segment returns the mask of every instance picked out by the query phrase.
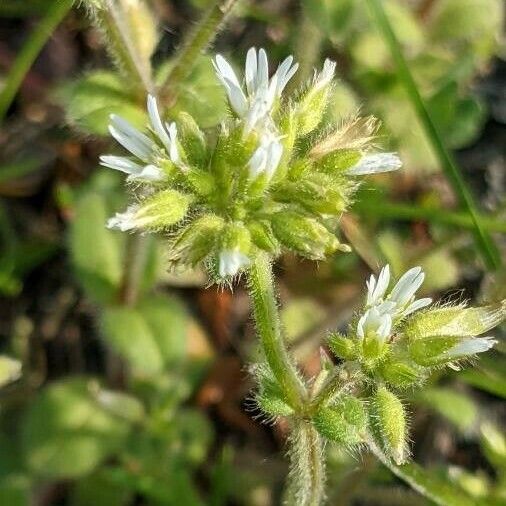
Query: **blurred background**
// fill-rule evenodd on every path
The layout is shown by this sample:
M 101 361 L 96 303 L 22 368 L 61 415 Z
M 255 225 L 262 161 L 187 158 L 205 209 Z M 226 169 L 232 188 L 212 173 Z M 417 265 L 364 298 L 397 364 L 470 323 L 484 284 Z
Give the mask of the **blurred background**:
M 253 403 L 248 366 L 257 351 L 248 298 L 242 283 L 232 291 L 208 287 L 203 273 L 172 273 L 164 268 L 164 238 L 147 237 L 139 278 L 133 291 L 126 254 L 134 246 L 127 235 L 105 229 L 106 218 L 125 206 L 126 194 L 121 175 L 98 166 L 98 157 L 113 145 L 107 135 L 108 115 L 115 112 L 142 126 L 145 122 L 143 102 L 109 60 L 101 35 L 82 8 L 67 0 L 0 0 L 0 506 L 279 505 L 287 467 L 282 448 L 288 431 L 285 422 L 264 423 Z M 434 142 L 415 111 L 412 94 L 406 92 L 406 76 L 398 71 L 377 21 L 364 3 L 354 0 L 268 0 L 240 3 L 209 51 L 226 54 L 241 68 L 248 47 L 266 47 L 273 63 L 292 53 L 301 65 L 294 85 L 302 85 L 327 56 L 337 61 L 338 79 L 327 115 L 336 122 L 357 112 L 375 115 L 384 122 L 378 141 L 384 149 L 398 150 L 405 165 L 401 172 L 367 179 L 351 211 L 341 221 L 342 234 L 355 250 L 317 265 L 287 256 L 276 265 L 285 329 L 293 352 L 308 375 L 317 372 L 326 330 L 344 328 L 360 300 L 365 277 L 388 261 L 397 275 L 413 265 L 421 265 L 427 274 L 424 292 L 444 300 L 492 301 L 506 297 L 506 273 L 499 265 L 506 248 L 506 92 L 504 5 L 501 0 L 386 0 L 382 2 L 418 89 L 445 145 L 455 153 L 457 164 L 483 215 L 481 226 L 496 244 L 495 263 L 486 262 L 473 237 L 474 225 L 434 151 Z M 441 371 L 422 392 L 404 397 L 412 407 L 412 452 L 430 476 L 455 485 L 473 504 L 506 505 L 506 367 L 504 339 L 466 372 Z M 329 505 L 429 505 L 368 455 L 356 456 L 329 446 Z M 159 30 L 153 61 L 157 80 L 161 82 L 182 39 L 211 2 L 207 0 L 146 0 L 140 13 Z M 189 111 L 203 127 L 215 126 L 226 113 L 226 102 L 207 56 L 202 55 L 185 83 L 175 107 Z

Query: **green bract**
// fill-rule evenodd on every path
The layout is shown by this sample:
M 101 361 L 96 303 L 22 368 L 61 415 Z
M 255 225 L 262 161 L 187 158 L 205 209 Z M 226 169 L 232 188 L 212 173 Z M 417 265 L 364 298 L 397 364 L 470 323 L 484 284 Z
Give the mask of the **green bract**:
M 317 261 L 337 251 L 350 251 L 336 236 L 337 220 L 347 208 L 358 185 L 356 176 L 399 169 L 400 161 L 394 153 L 369 154 L 370 143 L 377 129 L 376 121 L 355 118 L 336 128 L 322 123 L 336 64 L 327 59 L 322 70 L 294 98 L 284 99 L 281 92 L 297 69 L 291 56 L 284 60 L 270 79 L 266 52 L 252 48 L 247 54 L 244 87 L 226 60 L 218 54 L 214 62 L 217 75 L 226 90 L 230 105 L 230 116 L 217 129 L 202 131 L 189 113 L 180 112 L 172 123 L 163 120 L 154 97 L 148 96 L 149 127 L 143 134 L 120 117 L 111 116 L 110 133 L 129 152 L 131 156 L 102 156 L 103 165 L 126 173 L 137 202 L 108 221 L 108 226 L 122 230 L 166 231 L 169 238 L 169 259 L 172 264 L 190 268 L 203 262 L 214 280 L 229 279 L 251 264 L 261 251 L 275 257 L 287 249 Z

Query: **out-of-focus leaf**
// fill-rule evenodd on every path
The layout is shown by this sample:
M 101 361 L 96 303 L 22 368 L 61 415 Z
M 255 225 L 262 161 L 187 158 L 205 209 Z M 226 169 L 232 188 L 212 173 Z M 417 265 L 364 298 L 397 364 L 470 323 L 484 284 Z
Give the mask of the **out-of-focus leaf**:
M 116 307 L 107 308 L 103 315 L 103 331 L 105 339 L 120 354 L 125 358 L 136 372 L 151 375 L 160 373 L 165 367 L 171 367 L 182 361 L 186 355 L 187 343 L 187 315 L 182 305 L 175 299 L 160 296 L 143 299 L 138 308 Z
M 340 35 L 346 28 L 353 17 L 355 10 L 355 2 L 352 0 L 322 0 L 318 1 L 308 0 L 303 0 L 303 4 L 304 12 L 319 29 L 325 32 L 328 36 L 333 37 Z
M 140 304 L 138 310 L 142 315 L 151 331 L 156 341 L 164 362 L 165 366 L 172 366 L 180 363 L 186 357 L 187 343 L 187 332 L 188 320 L 186 311 L 184 307 L 177 299 L 160 296 L 154 296 L 143 299 Z
M 314 301 L 310 299 L 293 299 L 285 305 L 281 313 L 281 318 L 285 334 L 287 340 L 292 341 L 303 334 L 308 331 L 322 321 L 325 316 L 325 310 Z
M 180 410 L 176 413 L 174 421 L 175 429 L 177 432 L 177 438 L 184 449 L 182 453 L 183 458 L 187 459 L 189 464 L 196 465 L 201 464 L 207 455 L 209 450 L 213 435 L 211 426 L 208 419 L 200 412 L 195 410 L 185 409 L 187 410 Z
M 425 388 L 417 395 L 417 399 L 429 406 L 440 414 L 452 423 L 463 432 L 467 432 L 476 425 L 478 418 L 478 409 L 472 400 L 467 396 L 452 389 L 439 387 L 435 388 Z
M 219 123 L 225 116 L 227 112 L 227 105 L 222 87 L 217 80 L 210 58 L 206 56 L 201 56 L 194 66 L 189 76 L 182 85 L 176 105 L 171 110 L 171 116 L 176 117 L 180 111 L 185 111 L 191 114 L 198 123 L 200 127 L 207 128 L 211 127 Z M 158 72 L 157 81 L 162 84 L 171 67 L 171 62 L 161 67 Z
M 22 363 L 19 361 L 4 355 L 0 355 L 0 388 L 5 385 L 12 382 L 17 380 L 21 375 Z
M 121 236 L 110 231 L 105 226 L 108 216 L 104 199 L 102 195 L 91 191 L 84 194 L 79 200 L 76 207 L 76 216 L 70 228 L 70 249 L 74 267 L 77 275 L 84 288 L 92 298 L 102 303 L 112 300 L 117 292 L 122 274 L 122 266 L 120 246 Z
M 481 441 L 483 450 L 488 459 L 493 465 L 506 471 L 506 433 L 489 422 L 485 422 L 481 427 L 481 431 L 482 437 Z
M 30 489 L 30 483 L 27 477 L 20 475 L 13 475 L 0 480 L 0 504 L 7 506 L 28 506 L 32 503 Z
M 111 72 L 103 71 L 96 71 L 86 75 L 71 83 L 65 85 L 59 91 L 59 99 L 63 102 L 69 123 L 78 127 L 86 133 L 101 135 L 108 135 L 109 115 L 113 113 L 126 119 L 138 127 L 142 127 L 146 121 L 145 111 L 139 107 L 129 92 L 129 87 L 124 85 L 121 77 Z
M 141 313 L 133 308 L 119 306 L 115 307 L 107 308 L 102 315 L 102 325 L 103 335 L 107 343 L 111 345 L 114 350 L 127 360 L 130 366 L 138 373 L 151 375 L 159 373 L 163 370 L 164 363 L 162 354 L 154 335 Z
M 72 506 L 122 506 L 130 503 L 132 494 L 130 488 L 114 480 L 112 480 L 106 471 L 99 470 L 99 471 L 89 476 L 82 478 L 76 482 L 74 489 L 72 490 L 70 502 Z
M 506 375 L 504 366 L 505 362 L 503 357 L 493 359 L 486 357 L 482 357 L 476 367 L 470 368 L 459 372 L 459 379 L 464 381 L 473 386 L 481 389 L 496 396 L 506 399 Z
M 476 506 L 475 501 L 462 491 L 448 481 L 421 467 L 413 461 L 399 466 L 390 461 L 373 442 L 370 446 L 373 453 L 393 474 L 405 482 L 416 491 L 439 506 Z
M 441 291 L 453 287 L 457 284 L 459 277 L 458 264 L 447 249 L 435 249 L 417 260 L 417 264 L 421 266 L 426 274 L 424 285 L 424 290 L 428 292 L 437 291 Z
M 97 383 L 86 379 L 77 378 L 51 385 L 41 392 L 29 408 L 22 425 L 22 441 L 24 458 L 29 469 L 37 475 L 54 478 L 72 478 L 82 476 L 92 471 L 99 463 L 122 447 L 130 431 L 131 426 L 125 419 L 105 409 L 97 400 L 97 396 L 104 395 Z M 114 396 L 114 392 L 109 392 L 105 395 Z

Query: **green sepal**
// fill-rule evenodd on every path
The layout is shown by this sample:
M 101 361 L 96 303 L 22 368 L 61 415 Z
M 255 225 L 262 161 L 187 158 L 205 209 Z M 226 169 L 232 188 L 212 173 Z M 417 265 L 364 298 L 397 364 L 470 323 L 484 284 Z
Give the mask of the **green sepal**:
M 407 356 L 402 359 L 398 358 L 389 358 L 378 367 L 378 372 L 383 379 L 392 386 L 399 388 L 407 388 L 419 384 L 424 380 L 426 375 L 424 370 L 412 362 Z
M 208 214 L 200 217 L 186 227 L 172 242 L 169 248 L 169 260 L 175 264 L 180 264 L 192 266 L 203 260 L 213 249 L 224 228 L 225 224 L 224 220 L 216 215 Z
M 383 386 L 380 385 L 372 397 L 370 406 L 371 422 L 380 439 L 382 447 L 388 457 L 392 459 L 396 464 L 401 465 L 407 460 L 408 453 L 407 448 L 407 417 L 402 403 L 396 395 Z
M 273 216 L 272 221 L 273 232 L 280 242 L 289 249 L 293 250 L 302 255 L 312 259 L 321 259 L 337 250 L 346 251 L 350 251 L 346 245 L 342 245 L 332 233 L 318 221 L 293 211 L 281 211 Z
M 329 347 L 336 357 L 340 358 L 344 360 L 355 360 L 357 357 L 357 352 L 356 345 L 355 341 L 344 336 L 338 333 L 332 333 L 328 339 L 328 343 Z
M 318 171 L 329 174 L 341 174 L 355 166 L 359 162 L 362 157 L 360 150 L 354 149 L 337 149 L 337 150 L 327 154 L 315 161 L 315 167 Z
M 189 184 L 193 191 L 199 195 L 205 197 L 211 194 L 215 191 L 215 184 L 213 176 L 208 172 L 204 170 L 199 169 L 192 167 L 189 171 L 184 174 L 185 183 Z
M 255 398 L 258 405 L 261 410 L 268 415 L 277 417 L 278 416 L 291 416 L 294 412 L 293 408 L 287 403 L 277 382 L 273 379 L 267 376 L 262 376 L 259 381 L 259 390 Z
M 303 94 L 295 106 L 294 111 L 295 119 L 297 123 L 297 136 L 304 136 L 315 130 L 322 120 L 326 108 L 329 95 L 329 86 L 325 86 L 316 91 L 311 84 Z
M 220 248 L 223 250 L 239 251 L 244 254 L 247 255 L 251 247 L 251 236 L 249 231 L 242 222 L 232 222 L 234 223 L 227 224 L 224 230 L 221 240 Z
M 264 221 L 255 221 L 248 223 L 247 227 L 251 235 L 252 242 L 259 248 L 271 254 L 278 255 L 280 251 L 280 246 L 275 236 L 269 223 Z
M 410 355 L 414 362 L 420 365 L 427 367 L 433 366 L 451 361 L 445 353 L 448 351 L 461 341 L 461 337 L 455 336 L 431 336 L 429 337 L 424 337 L 419 339 L 411 340 L 408 345 Z
M 180 221 L 184 218 L 193 199 L 193 197 L 171 189 L 167 189 L 156 193 L 144 199 L 141 205 L 135 214 L 134 220 L 136 227 L 150 229 L 148 230 L 156 231 L 168 228 Z
M 204 134 L 200 129 L 194 119 L 189 113 L 183 111 L 178 114 L 177 119 L 178 131 L 180 134 L 181 143 L 186 153 L 189 164 L 198 167 L 203 168 L 207 160 L 206 140 Z
M 414 313 L 407 321 L 403 329 L 404 334 L 411 339 L 416 339 L 434 336 L 454 336 L 461 337 L 478 336 L 498 325 L 506 318 L 506 300 L 498 303 L 481 307 L 471 307 L 467 308 L 463 305 L 443 307 Z
M 353 445 L 362 442 L 365 428 L 367 424 L 367 414 L 363 403 L 355 397 L 347 396 L 334 405 L 327 407 L 321 407 L 313 417 L 313 422 L 315 427 L 322 436 L 332 441 L 347 445 Z

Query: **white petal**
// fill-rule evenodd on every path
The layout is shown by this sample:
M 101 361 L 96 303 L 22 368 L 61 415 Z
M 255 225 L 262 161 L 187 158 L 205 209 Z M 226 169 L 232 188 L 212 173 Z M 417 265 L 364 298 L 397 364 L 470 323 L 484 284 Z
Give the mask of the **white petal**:
M 229 100 L 230 104 L 235 112 L 240 117 L 244 117 L 248 110 L 248 103 L 246 98 L 241 87 L 236 85 L 226 78 L 224 78 L 227 85 L 227 93 Z
M 250 262 L 249 258 L 245 255 L 238 251 L 232 251 L 228 250 L 220 253 L 219 262 L 219 275 L 223 278 L 236 275 L 242 267 L 247 266 Z
M 377 153 L 379 154 L 366 155 L 353 167 L 345 172 L 350 175 L 362 175 L 387 172 L 398 170 L 402 166 L 402 162 L 396 153 Z
M 252 179 L 256 178 L 257 176 L 265 171 L 267 162 L 267 152 L 264 147 L 260 146 L 260 147 L 256 149 L 248 163 L 249 169 L 249 174 Z
M 388 287 L 390 280 L 390 270 L 389 265 L 385 265 L 380 272 L 377 283 L 373 275 L 370 278 L 374 280 L 374 284 L 372 287 L 372 291 L 369 289 L 367 304 L 376 304 L 379 300 L 383 298 Z
M 153 150 L 154 146 L 153 142 L 145 135 L 133 127 L 130 123 L 115 115 L 111 115 L 111 123 L 109 126 L 109 131 L 114 138 L 129 151 L 143 161 L 148 162 Z
M 407 316 L 412 313 L 421 309 L 431 304 L 433 299 L 429 298 L 423 298 L 418 300 L 417 300 L 410 304 L 406 309 L 402 311 L 402 316 Z
M 399 280 L 393 289 L 390 294 L 390 299 L 396 302 L 400 305 L 406 304 L 423 282 L 424 276 L 421 267 L 417 266 L 407 271 Z
M 281 63 L 277 70 L 275 75 L 279 76 L 278 77 L 278 81 L 276 91 L 278 98 L 281 94 L 289 81 L 293 76 L 299 67 L 298 62 L 292 66 L 293 56 L 290 55 Z
M 498 342 L 491 337 L 485 337 L 481 338 L 466 338 L 461 341 L 447 352 L 448 358 L 456 358 L 456 359 L 465 357 L 488 351 L 490 349 Z
M 257 53 L 256 48 L 253 47 L 248 50 L 246 59 L 245 70 L 245 78 L 247 91 L 249 95 L 253 95 L 256 90 L 257 66 Z
M 265 50 L 261 48 L 258 55 L 257 82 L 257 90 L 262 88 L 267 89 L 269 84 L 269 80 L 268 73 L 269 75 L 268 64 L 268 59 Z
M 136 228 L 135 217 L 138 207 L 136 206 L 129 206 L 125 212 L 121 213 L 116 213 L 114 217 L 110 218 L 107 223 L 107 228 L 112 229 L 118 229 L 122 231 L 127 231 Z
M 172 162 L 176 165 L 180 165 L 181 161 L 177 144 L 177 126 L 175 122 L 171 122 L 170 124 L 166 124 L 170 141 L 169 156 Z
M 326 59 L 323 67 L 322 71 L 315 76 L 315 81 L 313 87 L 317 91 L 328 85 L 332 80 L 334 76 L 336 66 L 335 62 L 329 59 Z
M 130 175 L 127 179 L 129 181 L 137 181 L 156 182 L 164 179 L 164 173 L 160 168 L 153 165 L 148 165 L 143 167 L 141 171 L 137 174 Z
M 162 142 L 168 153 L 171 147 L 171 143 L 168 135 L 163 125 L 159 112 L 156 99 L 153 95 L 148 95 L 147 102 L 147 107 L 150 120 L 153 129 L 159 138 Z
M 266 168 L 266 172 L 269 179 L 271 179 L 277 169 L 281 159 L 283 151 L 283 147 L 281 143 L 274 141 L 270 146 L 268 152 L 268 159 Z
M 213 62 L 216 72 L 218 76 L 221 80 L 225 79 L 236 87 L 240 88 L 240 84 L 234 71 L 230 65 L 225 58 L 218 54 Z
M 133 161 L 129 158 L 125 157 L 110 155 L 104 155 L 100 157 L 100 164 L 105 167 L 120 171 L 132 175 L 138 174 L 143 170 L 143 166 Z

